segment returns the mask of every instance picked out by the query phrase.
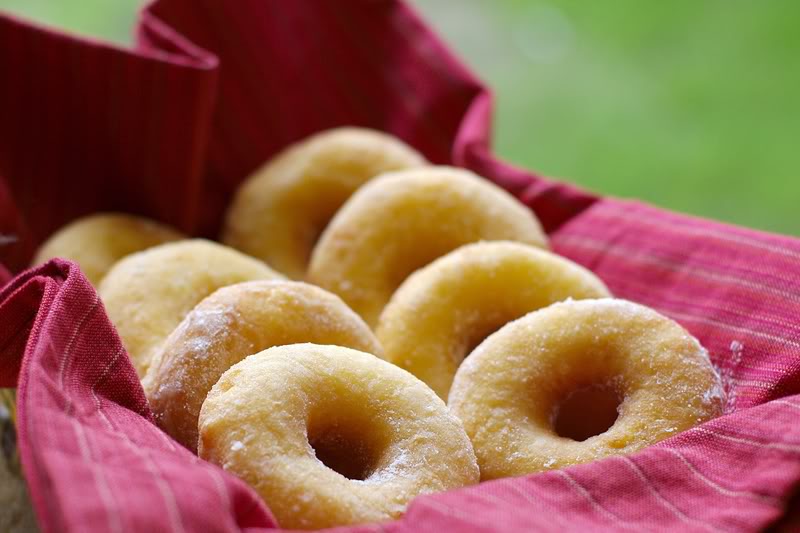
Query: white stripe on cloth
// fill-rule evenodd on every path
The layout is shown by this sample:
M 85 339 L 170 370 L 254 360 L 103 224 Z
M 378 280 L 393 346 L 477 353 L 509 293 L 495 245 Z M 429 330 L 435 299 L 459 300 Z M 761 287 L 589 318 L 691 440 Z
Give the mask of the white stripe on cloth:
M 683 512 L 665 498 L 657 489 L 654 485 L 645 475 L 634 461 L 629 456 L 617 456 L 617 459 L 625 463 L 645 485 L 653 496 L 659 502 L 675 516 L 683 522 L 696 525 L 710 531 L 715 531 L 719 532 L 726 531 L 706 522 L 690 517 Z
M 110 531 L 122 533 L 123 529 L 119 514 L 115 510 L 114 499 L 107 480 L 104 475 L 102 467 L 98 467 L 91 455 L 83 428 L 74 418 L 70 418 L 70 422 L 76 435 L 76 441 L 78 444 L 84 463 L 91 472 L 93 477 L 94 482 L 103 505 Z
M 647 210 L 641 209 L 619 210 L 615 208 L 611 209 L 605 209 L 606 205 L 599 203 L 597 211 L 603 213 L 601 216 L 607 220 L 632 221 L 639 225 L 647 225 L 656 227 L 660 230 L 667 231 L 681 235 L 692 235 L 707 239 L 711 237 L 738 245 L 745 245 L 757 250 L 766 251 L 795 259 L 800 259 L 800 252 L 769 243 L 759 239 L 725 231 L 712 227 L 699 227 L 687 225 L 688 221 L 697 220 L 687 216 L 670 217 L 669 223 L 665 223 L 663 218 L 649 217 L 642 217 L 640 212 Z
M 669 453 L 678 458 L 687 468 L 690 472 L 702 482 L 720 494 L 731 497 L 738 497 L 745 498 L 761 502 L 773 507 L 781 507 L 781 501 L 771 496 L 755 493 L 756 492 L 738 490 L 726 488 L 710 479 L 702 473 L 693 465 L 688 460 L 682 453 L 677 450 L 670 448 L 654 448 L 654 450 L 658 450 Z
M 565 234 L 559 237 L 559 242 L 563 242 L 589 250 L 601 252 L 605 255 L 620 257 L 631 263 L 633 258 L 637 263 L 652 265 L 675 272 L 689 274 L 696 277 L 719 283 L 725 286 L 735 285 L 748 288 L 759 294 L 768 293 L 790 301 L 797 301 L 800 297 L 800 292 L 789 291 L 778 288 L 772 283 L 749 280 L 736 275 L 728 275 L 703 267 L 692 265 L 688 269 L 684 263 L 677 261 L 671 261 L 645 252 L 640 249 L 625 246 L 615 243 L 611 246 L 605 241 L 578 235 Z
M 747 445 L 758 448 L 768 448 L 793 453 L 800 453 L 800 444 L 794 443 L 761 442 L 745 438 L 732 436 L 717 432 L 701 426 L 694 429 L 694 431 L 706 434 L 729 441 Z
M 133 452 L 142 457 L 146 469 L 154 476 L 169 516 L 172 527 L 172 531 L 183 532 L 184 529 L 173 491 L 169 486 L 149 456 L 132 443 L 126 433 L 121 431 L 117 433 L 123 436 L 123 440 Z M 76 340 L 82 332 L 89 318 L 99 306 L 99 298 L 96 294 L 93 303 L 88 307 L 86 312 L 78 322 L 69 339 L 59 363 L 58 381 L 65 398 L 65 406 L 64 413 L 71 418 L 72 404 L 70 397 L 64 390 L 64 385 L 71 361 Z M 114 508 L 108 507 L 107 497 L 103 502 L 109 516 L 115 516 Z M 96 407 L 100 407 L 100 401 L 93 386 L 91 390 Z M 107 425 L 113 430 L 113 426 L 101 408 L 99 412 Z M 72 423 L 83 429 L 77 421 L 72 418 Z M 106 491 L 109 495 L 110 487 L 106 486 Z M 98 485 L 98 492 L 103 493 L 102 489 Z M 109 521 L 109 526 L 114 529 L 114 525 Z M 95 387 L 100 381 L 99 378 L 95 383 Z
M 641 525 L 634 525 L 603 507 L 593 496 L 590 491 L 581 484 L 567 472 L 563 470 L 557 470 L 553 472 L 564 479 L 573 490 L 585 499 L 596 512 L 612 522 L 615 525 L 627 529 L 631 529 L 641 531 Z

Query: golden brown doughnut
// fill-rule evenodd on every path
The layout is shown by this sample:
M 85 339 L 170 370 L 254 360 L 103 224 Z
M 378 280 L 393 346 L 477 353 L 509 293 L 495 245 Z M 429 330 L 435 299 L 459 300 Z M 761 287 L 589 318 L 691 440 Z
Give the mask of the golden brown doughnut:
M 318 133 L 285 149 L 256 172 L 241 185 L 228 211 L 222 242 L 261 259 L 274 268 L 294 279 L 303 279 L 314 243 L 334 214 L 356 189 L 375 176 L 384 172 L 425 165 L 424 157 L 395 137 L 378 131 L 363 128 L 343 127 Z
M 199 422 L 199 455 L 243 479 L 259 493 L 284 528 L 318 528 L 391 519 L 401 515 L 409 501 L 420 494 L 447 490 L 478 482 L 479 472 L 471 446 L 460 424 L 434 392 L 409 373 L 370 354 L 343 347 L 299 344 L 272 348 L 246 358 L 224 373 L 202 406 Z
M 382 353 L 378 342 L 366 324 L 335 295 L 307 283 L 271 280 L 246 282 L 221 288 L 206 298 L 190 311 L 156 353 L 144 382 L 145 391 L 159 426 L 179 442 L 191 450 L 196 451 L 198 418 L 201 406 L 211 388 L 226 370 L 249 355 L 275 346 L 307 342 L 345 346 L 377 355 Z
M 409 371 L 428 384 L 445 400 L 457 368 L 472 349 L 489 334 L 503 325 L 532 311 L 566 299 L 600 298 L 611 296 L 607 288 L 594 274 L 577 264 L 545 250 L 514 242 L 493 241 L 469 244 L 459 248 L 415 272 L 397 290 L 381 314 L 376 333 L 385 350 L 385 359 Z
M 515 476 L 592 461 L 611 455 L 631 453 L 679 433 L 722 413 L 724 397 L 720 379 L 702 345 L 678 324 L 647 307 L 623 300 L 600 299 L 562 302 L 534 312 L 507 325 L 483 341 L 458 369 L 449 396 L 449 407 L 462 421 L 473 443 L 483 480 Z
M 309 269 L 309 280 L 338 295 L 370 325 L 374 325 L 381 311 L 394 291 L 410 273 L 462 245 L 481 240 L 510 240 L 546 248 L 547 242 L 538 221 L 531 211 L 504 190 L 468 171 L 449 167 L 427 167 L 385 174 L 371 181 L 357 191 L 335 216 L 314 249 Z
M 77 262 L 85 276 L 96 287 L 102 278 L 115 262 L 131 253 L 138 252 L 159 244 L 184 238 L 180 232 L 163 224 L 145 218 L 122 213 L 98 213 L 74 220 L 54 233 L 42 244 L 33 260 L 32 265 L 41 264 L 54 257 L 66 258 Z
M 145 375 L 154 354 L 160 345 L 197 303 L 219 288 L 236 283 L 259 279 L 283 279 L 281 276 L 259 261 L 227 247 L 206 240 L 196 239 L 163 244 L 128 256 L 116 263 L 103 279 L 98 290 L 109 317 L 115 326 L 140 378 Z

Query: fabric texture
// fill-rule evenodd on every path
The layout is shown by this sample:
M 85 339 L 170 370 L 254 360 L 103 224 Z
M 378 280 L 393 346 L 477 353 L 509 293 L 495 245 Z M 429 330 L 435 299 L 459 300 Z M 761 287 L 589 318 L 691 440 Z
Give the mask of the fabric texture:
M 342 531 L 620 531 L 755 531 L 781 521 L 800 479 L 800 249 L 800 241 L 666 212 L 637 202 L 602 198 L 508 165 L 493 156 L 490 143 L 491 95 L 404 3 L 398 0 L 158 0 L 142 12 L 135 49 L 127 50 L 62 34 L 0 15 L 0 71 L 15 73 L 0 89 L 0 260 L 16 278 L 0 271 L 0 387 L 18 386 L 19 448 L 38 521 L 44 531 L 254 531 L 277 527 L 267 508 L 244 483 L 193 456 L 156 428 L 136 375 L 95 292 L 73 263 L 59 259 L 20 274 L 38 245 L 50 232 L 77 216 L 101 210 L 122 210 L 160 219 L 194 235 L 216 236 L 223 210 L 237 184 L 278 149 L 317 130 L 348 123 L 391 131 L 422 151 L 431 161 L 469 167 L 515 194 L 542 219 L 556 251 L 594 270 L 617 296 L 647 304 L 680 322 L 699 338 L 722 373 L 731 399 L 725 415 L 634 455 L 417 498 L 400 521 L 338 529 Z

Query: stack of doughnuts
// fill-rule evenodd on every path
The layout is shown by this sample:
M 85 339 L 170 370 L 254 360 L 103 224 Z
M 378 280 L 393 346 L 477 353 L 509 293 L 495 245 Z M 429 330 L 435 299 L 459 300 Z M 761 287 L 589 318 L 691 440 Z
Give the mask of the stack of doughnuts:
M 420 154 L 393 136 L 360 128 L 341 128 L 317 134 L 285 149 L 239 186 L 227 213 L 220 243 L 186 238 L 172 228 L 128 215 L 102 213 L 74 222 L 50 237 L 33 262 L 59 256 L 75 260 L 94 284 L 140 378 L 158 425 L 183 446 L 245 480 L 257 491 L 285 528 L 317 528 L 397 518 L 416 495 L 447 490 L 501 477 L 523 475 L 639 450 L 721 414 L 724 404 L 720 379 L 703 347 L 677 323 L 642 305 L 615 298 L 591 271 L 551 252 L 537 217 L 510 194 L 467 170 L 428 164 Z

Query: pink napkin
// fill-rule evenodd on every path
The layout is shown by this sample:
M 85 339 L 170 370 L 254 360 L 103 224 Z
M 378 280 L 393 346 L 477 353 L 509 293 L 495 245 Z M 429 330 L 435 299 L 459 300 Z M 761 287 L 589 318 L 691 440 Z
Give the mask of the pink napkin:
M 724 376 L 731 399 L 726 415 L 638 453 L 547 473 L 485 483 L 470 488 L 417 498 L 400 521 L 340 529 L 344 531 L 530 531 L 534 530 L 745 531 L 761 529 L 782 518 L 800 474 L 800 241 L 674 214 L 636 202 L 600 198 L 503 163 L 492 155 L 490 144 L 491 99 L 487 90 L 445 47 L 406 4 L 398 0 L 159 0 L 143 11 L 134 51 L 78 39 L 0 15 L 0 72 L 9 73 L 0 88 L 0 234 L 16 240 L 0 247 L 0 260 L 14 273 L 24 268 L 38 244 L 55 229 L 75 217 L 100 210 L 122 210 L 154 217 L 194 234 L 215 236 L 223 210 L 239 181 L 278 149 L 317 130 L 350 123 L 394 132 L 434 161 L 468 167 L 512 192 L 535 211 L 549 231 L 556 251 L 594 270 L 617 296 L 642 302 L 679 321 L 701 340 Z M 6 282 L 0 268 L 0 386 L 18 385 L 19 442 L 22 462 L 39 522 L 44 531 L 234 531 L 276 527 L 275 521 L 256 495 L 240 481 L 182 449 L 155 426 L 135 374 L 94 290 L 72 263 L 57 259 Z

